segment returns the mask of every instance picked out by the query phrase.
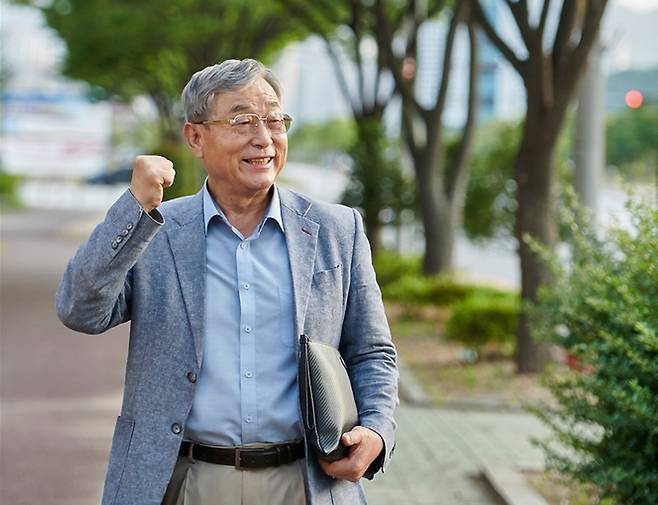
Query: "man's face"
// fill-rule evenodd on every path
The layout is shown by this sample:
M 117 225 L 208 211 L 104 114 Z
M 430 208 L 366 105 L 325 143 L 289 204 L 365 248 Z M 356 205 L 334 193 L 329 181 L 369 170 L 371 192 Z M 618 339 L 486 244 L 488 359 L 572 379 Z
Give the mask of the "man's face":
M 269 189 L 282 169 L 287 158 L 288 141 L 286 133 L 271 133 L 262 121 L 260 127 L 248 134 L 238 132 L 236 128 L 228 125 L 193 125 L 198 134 L 198 149 L 193 149 L 203 160 L 208 175 L 210 189 L 219 188 L 222 194 L 228 194 L 237 197 L 250 197 Z M 281 112 L 281 105 L 273 88 L 261 77 L 249 84 L 236 90 L 217 93 L 210 108 L 207 120 L 230 119 L 241 113 L 254 113 L 262 117 L 273 111 Z

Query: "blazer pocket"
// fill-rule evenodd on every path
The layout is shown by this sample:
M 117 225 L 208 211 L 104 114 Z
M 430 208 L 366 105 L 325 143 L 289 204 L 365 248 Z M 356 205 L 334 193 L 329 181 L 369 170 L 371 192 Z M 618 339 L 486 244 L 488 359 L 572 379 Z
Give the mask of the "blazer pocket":
M 335 339 L 336 333 L 342 324 L 343 289 L 342 274 L 342 268 L 340 264 L 331 268 L 318 271 L 314 273 L 305 318 L 305 330 L 310 337 L 332 343 Z
M 116 423 L 112 443 L 108 468 L 103 495 L 103 503 L 114 504 L 120 487 L 133 434 L 136 421 L 124 419 L 119 417 Z
M 341 266 L 341 264 L 336 264 L 332 266 L 329 266 L 331 267 L 321 269 L 315 272 L 314 272 L 313 276 L 321 276 L 325 274 L 330 274 L 335 273 L 335 272 L 340 270 Z

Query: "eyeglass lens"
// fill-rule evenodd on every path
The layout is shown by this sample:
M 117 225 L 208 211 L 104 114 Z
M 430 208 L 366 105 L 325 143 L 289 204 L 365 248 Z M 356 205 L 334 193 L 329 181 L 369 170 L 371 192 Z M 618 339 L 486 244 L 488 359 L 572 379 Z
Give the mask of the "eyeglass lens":
M 262 119 L 265 119 L 266 125 L 269 131 L 273 133 L 284 133 L 289 129 L 291 122 L 290 117 L 281 113 L 270 113 L 265 118 L 261 118 L 256 114 L 240 114 L 233 119 L 232 125 L 239 132 L 249 133 L 257 129 L 260 125 Z

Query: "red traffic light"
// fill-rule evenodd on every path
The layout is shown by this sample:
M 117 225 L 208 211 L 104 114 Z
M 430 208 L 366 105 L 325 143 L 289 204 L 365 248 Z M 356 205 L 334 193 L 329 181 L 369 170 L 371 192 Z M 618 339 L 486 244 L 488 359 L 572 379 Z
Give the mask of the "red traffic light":
M 625 102 L 627 106 L 633 109 L 637 109 L 642 105 L 643 101 L 643 96 L 641 92 L 634 89 L 627 92 L 625 96 Z

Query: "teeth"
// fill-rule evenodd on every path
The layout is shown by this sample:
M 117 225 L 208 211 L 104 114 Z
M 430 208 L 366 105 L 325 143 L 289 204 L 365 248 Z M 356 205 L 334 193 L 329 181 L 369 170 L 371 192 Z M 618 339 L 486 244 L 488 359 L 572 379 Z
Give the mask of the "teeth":
M 254 164 L 260 165 L 264 165 L 270 162 L 271 158 L 267 157 L 269 158 L 264 158 L 254 159 L 248 160 L 249 163 Z

